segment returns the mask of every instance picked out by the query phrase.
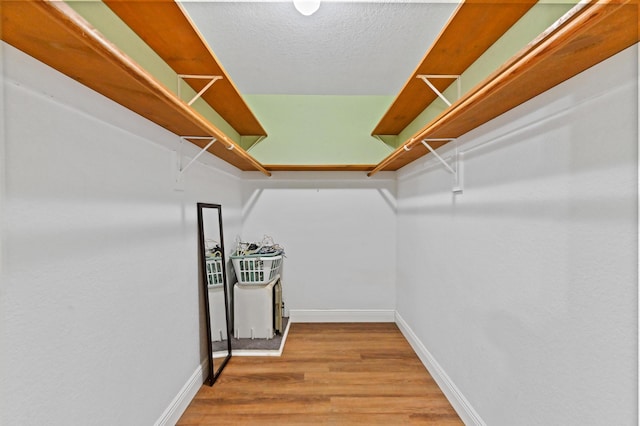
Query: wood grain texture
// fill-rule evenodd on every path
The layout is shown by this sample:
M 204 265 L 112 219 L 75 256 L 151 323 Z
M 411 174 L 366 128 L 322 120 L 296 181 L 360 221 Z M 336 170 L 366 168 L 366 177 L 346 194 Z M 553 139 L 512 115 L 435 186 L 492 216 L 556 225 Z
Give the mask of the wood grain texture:
M 375 164 L 366 165 L 368 164 L 359 165 L 351 164 L 337 164 L 327 165 L 319 164 L 315 165 L 309 164 L 310 165 L 302 164 L 287 164 L 289 165 L 281 164 L 269 164 L 263 166 L 268 170 L 272 172 L 279 171 L 351 171 L 368 172 L 374 169 Z
M 203 94 L 202 98 L 238 132 L 242 135 L 266 136 L 266 132 L 242 98 L 237 88 L 194 25 L 178 3 L 172 0 L 105 0 L 104 3 L 113 11 L 178 74 L 195 75 L 217 75 L 224 76 Z M 206 81 L 189 79 L 185 81 L 197 92 L 205 86 Z
M 396 170 L 428 153 L 427 149 L 420 145 L 420 141 L 427 138 L 456 138 L 504 113 L 638 42 L 638 1 L 602 0 L 576 6 L 547 30 L 468 93 L 414 135 L 375 167 L 370 176 L 382 170 Z M 433 142 L 433 149 L 442 146 L 444 142 Z M 405 152 L 404 145 L 411 149 Z
M 468 0 L 460 4 L 439 35 L 372 133 L 376 135 L 397 135 L 408 125 L 430 104 L 436 99 L 437 95 L 424 84 L 416 75 L 460 75 L 492 45 L 535 4 L 536 0 L 502 0 L 498 1 L 480 0 Z M 442 92 L 453 82 L 449 79 L 434 79 L 432 82 L 437 89 Z
M 320 425 L 324 424 L 339 425 L 361 424 L 374 425 L 463 425 L 453 409 L 395 324 L 391 323 L 309 323 L 293 323 L 282 356 L 278 358 L 266 357 L 233 357 L 214 387 L 203 386 L 180 419 L 177 425 Z
M 60 1 L 25 1 L 2 2 L 0 11 L 2 19 L 1 36 L 4 41 L 31 56 L 174 133 L 183 136 L 211 136 L 219 140 L 208 151 L 241 170 L 256 170 L 271 175 L 263 166 L 230 139 L 224 133 L 181 100 L 106 39 L 94 28 L 66 4 Z M 208 141 L 193 141 L 197 146 L 204 147 Z

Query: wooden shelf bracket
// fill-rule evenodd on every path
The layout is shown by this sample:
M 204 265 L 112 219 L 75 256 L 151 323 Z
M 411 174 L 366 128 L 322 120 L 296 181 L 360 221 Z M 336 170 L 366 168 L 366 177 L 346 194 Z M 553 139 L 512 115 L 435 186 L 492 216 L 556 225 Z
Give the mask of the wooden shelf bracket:
M 200 75 L 177 74 L 177 94 L 180 99 L 182 99 L 181 94 L 181 81 L 189 79 L 198 79 L 209 80 L 207 84 L 187 103 L 190 106 L 198 99 L 217 81 L 222 79 L 222 76 Z
M 421 142 L 436 158 L 445 168 L 449 172 L 453 175 L 454 180 L 452 192 L 460 195 L 463 191 L 463 171 L 462 154 L 458 152 L 457 140 L 452 138 L 435 138 L 433 139 L 423 139 Z M 445 159 L 444 160 L 428 142 L 454 142 L 454 152 L 452 156 L 453 166 L 449 165 Z
M 453 104 L 431 83 L 430 79 L 442 78 L 445 79 L 455 79 L 457 86 L 457 99 L 461 98 L 461 82 L 460 75 L 418 75 L 415 77 L 424 81 L 424 83 L 428 85 L 438 97 L 444 101 L 449 107 Z

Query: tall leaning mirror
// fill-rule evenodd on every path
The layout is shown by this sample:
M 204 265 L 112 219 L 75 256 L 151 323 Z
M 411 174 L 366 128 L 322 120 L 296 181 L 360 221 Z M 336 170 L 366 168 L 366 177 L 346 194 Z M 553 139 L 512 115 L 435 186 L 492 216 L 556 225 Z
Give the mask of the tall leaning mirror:
M 208 357 L 208 383 L 211 387 L 218 378 L 231 356 L 230 323 L 225 253 L 224 248 L 221 206 L 217 204 L 197 203 L 198 217 L 200 265 L 202 281 L 204 288 L 204 307 L 206 320 Z

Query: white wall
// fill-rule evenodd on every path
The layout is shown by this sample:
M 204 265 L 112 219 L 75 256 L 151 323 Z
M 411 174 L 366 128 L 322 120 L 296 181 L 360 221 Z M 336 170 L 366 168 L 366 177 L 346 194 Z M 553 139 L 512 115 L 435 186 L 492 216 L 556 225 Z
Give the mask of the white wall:
M 398 231 L 397 309 L 401 318 L 487 425 L 631 425 L 637 422 L 637 183 L 638 157 L 637 46 L 632 47 L 461 138 L 460 148 L 465 154 L 465 187 L 463 195 L 451 194 L 451 177 L 428 157 L 401 170 L 398 185 Z
M 271 179 L 252 173 L 243 174 L 212 157 L 188 170 L 184 192 L 174 190 L 171 162 L 178 138 L 3 44 L 3 141 L 0 152 L 2 222 L 0 308 L 0 424 L 149 424 L 155 422 L 203 361 L 201 295 L 198 285 L 195 202 L 221 203 L 228 251 L 239 233 L 245 240 L 270 235 L 286 248 L 284 287 L 286 306 L 306 319 L 378 318 L 395 309 L 487 424 L 634 424 L 635 418 L 637 363 L 637 53 L 633 48 L 465 136 L 461 148 L 467 152 L 465 194 L 452 196 L 450 177 L 428 157 L 401 170 L 397 191 L 393 174 L 370 178 L 348 173 L 275 174 Z M 497 142 L 471 151 L 473 145 L 493 140 Z
M 260 240 L 266 234 L 285 247 L 286 253 L 283 269 L 283 295 L 294 320 L 393 320 L 395 305 L 395 180 L 393 175 L 383 174 L 368 180 L 363 173 L 339 172 L 305 173 L 276 173 L 272 178 L 264 178 L 256 174 L 247 174 L 244 180 L 244 205 L 242 238 L 249 241 Z
M 231 240 L 241 229 L 241 189 L 238 171 L 213 157 L 187 170 L 184 191 L 174 191 L 171 151 L 177 149 L 179 138 L 4 44 L 2 54 L 4 85 L 4 155 L 1 301 L 0 425 L 68 425 L 75 424 L 150 425 L 158 420 L 187 381 L 196 374 L 204 358 L 202 305 L 199 285 L 196 210 L 197 201 L 223 204 L 225 230 Z M 192 155 L 196 148 L 188 147 L 184 153 Z

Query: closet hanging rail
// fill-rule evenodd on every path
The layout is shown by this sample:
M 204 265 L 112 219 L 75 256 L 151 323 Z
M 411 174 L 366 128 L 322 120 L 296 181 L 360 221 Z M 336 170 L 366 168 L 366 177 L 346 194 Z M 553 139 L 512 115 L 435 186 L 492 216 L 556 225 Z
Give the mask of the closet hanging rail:
M 2 3 L 0 10 L 2 21 L 1 39 L 9 44 L 112 100 L 137 113 L 177 135 L 189 135 L 214 137 L 228 145 L 232 143 L 222 131 L 180 99 L 171 91 L 103 36 L 98 31 L 67 4 L 60 1 L 11 1 Z M 250 171 L 254 170 L 271 175 L 260 163 L 242 149 L 227 150 L 219 143 L 209 147 L 210 152 L 241 170 Z
M 457 138 L 602 61 L 638 42 L 638 1 L 622 0 L 594 0 L 589 2 L 579 3 L 553 24 L 549 28 L 482 82 L 472 89 L 414 135 L 407 144 L 410 148 L 413 141 L 425 139 L 435 140 L 446 136 Z M 397 170 L 425 154 L 398 148 L 378 164 L 368 175 L 372 175 L 382 170 Z M 443 141 L 435 143 L 431 147 L 437 148 L 447 142 Z
M 461 74 L 538 2 L 534 0 L 467 1 L 460 3 L 445 26 L 405 84 L 372 132 L 377 135 L 399 135 L 437 96 L 433 93 L 424 91 L 424 83 L 415 77 L 422 75 L 438 75 Z M 433 85 L 442 92 L 448 84 L 443 80 L 435 80 Z
M 231 78 L 208 45 L 179 1 L 167 0 L 159 1 L 137 0 L 104 0 L 105 4 L 169 65 L 177 74 L 198 75 L 219 75 L 224 78 L 217 82 L 213 88 L 202 95 L 202 99 L 206 102 L 232 127 L 241 135 L 261 136 L 267 134 L 245 101 Z M 201 87 L 201 81 L 194 80 L 187 82 L 197 93 Z

